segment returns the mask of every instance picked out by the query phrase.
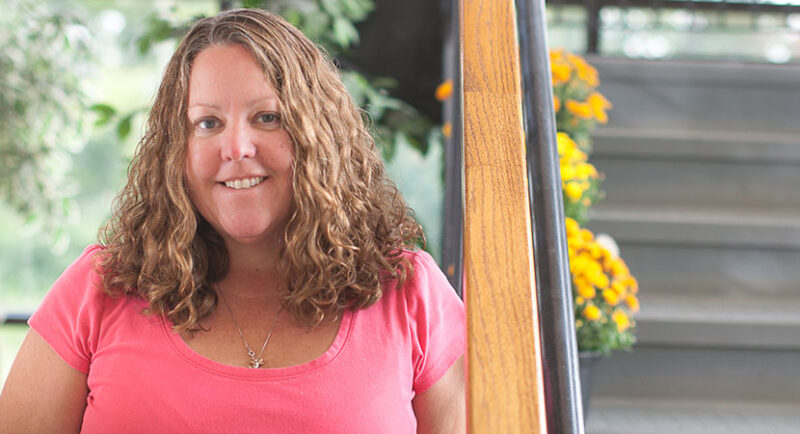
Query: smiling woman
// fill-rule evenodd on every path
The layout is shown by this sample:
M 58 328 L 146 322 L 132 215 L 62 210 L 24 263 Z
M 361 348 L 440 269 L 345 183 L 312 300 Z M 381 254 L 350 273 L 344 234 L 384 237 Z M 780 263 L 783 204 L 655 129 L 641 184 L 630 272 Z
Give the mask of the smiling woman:
M 382 161 L 359 110 L 350 99 L 332 63 L 302 33 L 277 16 L 260 10 L 233 10 L 198 22 L 188 33 L 169 62 L 115 213 L 103 233 L 104 245 L 91 246 L 63 273 L 30 321 L 31 327 L 0 398 L 0 422 L 14 432 L 145 432 L 157 425 L 160 432 L 464 432 L 463 361 L 465 338 L 463 305 L 430 256 L 412 248 L 423 235 L 395 185 L 385 177 Z

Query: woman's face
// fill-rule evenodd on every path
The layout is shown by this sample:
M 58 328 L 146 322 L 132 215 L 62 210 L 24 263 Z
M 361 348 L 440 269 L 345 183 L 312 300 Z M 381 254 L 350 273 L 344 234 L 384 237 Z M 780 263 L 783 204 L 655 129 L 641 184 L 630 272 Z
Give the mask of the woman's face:
M 260 66 L 246 49 L 238 45 L 222 45 L 204 49 L 194 60 L 189 83 L 188 108 L 189 131 L 186 166 L 186 179 L 191 200 L 205 219 L 221 234 L 230 249 L 231 243 L 248 244 L 263 244 L 268 247 L 275 247 L 276 240 L 280 240 L 290 215 L 292 205 L 292 186 L 291 182 L 293 153 L 290 137 L 282 127 L 277 95 L 266 79 Z

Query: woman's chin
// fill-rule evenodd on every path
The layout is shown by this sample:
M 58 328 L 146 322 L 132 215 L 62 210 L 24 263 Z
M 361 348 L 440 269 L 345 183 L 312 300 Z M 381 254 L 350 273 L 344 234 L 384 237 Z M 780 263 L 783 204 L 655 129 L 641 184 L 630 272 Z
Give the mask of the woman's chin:
M 275 225 L 265 223 L 256 224 L 252 220 L 245 222 L 229 222 L 229 224 L 223 224 L 218 230 L 226 241 L 242 245 L 254 245 L 268 243 L 270 244 L 277 240 L 281 239 L 279 228 Z

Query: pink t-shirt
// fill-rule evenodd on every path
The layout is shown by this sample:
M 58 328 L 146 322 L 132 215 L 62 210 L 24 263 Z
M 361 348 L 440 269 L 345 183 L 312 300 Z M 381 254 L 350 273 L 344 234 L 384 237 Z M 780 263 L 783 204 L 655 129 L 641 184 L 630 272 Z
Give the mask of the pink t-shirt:
M 147 302 L 133 296 L 111 297 L 100 291 L 101 278 L 92 270 L 93 256 L 101 247 L 91 245 L 59 278 L 29 323 L 70 366 L 87 375 L 89 393 L 81 431 L 87 433 L 250 433 L 414 433 L 417 425 L 410 400 L 436 383 L 465 351 L 465 322 L 463 305 L 429 255 L 423 251 L 405 253 L 415 268 L 412 276 L 402 288 L 387 290 L 379 302 L 363 310 L 345 312 L 333 344 L 321 357 L 302 365 L 272 369 L 254 369 L 219 364 L 196 353 L 171 329 L 171 323 L 162 317 L 142 314 Z

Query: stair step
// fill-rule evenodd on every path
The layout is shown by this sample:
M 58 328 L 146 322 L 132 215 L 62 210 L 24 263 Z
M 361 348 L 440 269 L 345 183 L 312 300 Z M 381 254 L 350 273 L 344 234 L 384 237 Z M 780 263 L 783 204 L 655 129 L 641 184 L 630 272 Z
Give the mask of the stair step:
M 694 297 L 700 296 L 733 298 L 742 297 L 753 299 L 792 298 L 800 295 L 800 222 L 800 210 L 751 210 L 739 208 L 681 207 L 633 205 L 621 205 L 614 207 L 602 202 L 592 209 L 587 227 L 597 233 L 610 233 L 620 246 L 621 255 L 639 281 L 642 297 L 660 296 Z
M 586 429 L 587 434 L 676 434 L 728 434 L 777 433 L 800 433 L 800 405 L 789 403 L 769 403 L 738 401 L 670 400 L 648 399 L 624 399 L 603 398 L 591 400 Z
M 769 210 L 749 208 L 682 206 L 613 204 L 602 202 L 590 210 L 590 222 L 589 227 L 596 231 L 612 234 L 619 242 L 655 244 L 717 246 L 742 246 L 771 248 L 800 249 L 800 209 Z
M 590 161 L 606 176 L 601 186 L 607 195 L 603 202 L 611 204 L 643 203 L 648 204 L 769 208 L 791 208 L 800 209 L 800 190 L 795 186 L 800 185 L 800 163 L 788 159 L 780 164 L 765 164 L 746 161 L 718 161 L 653 159 L 619 156 L 605 156 L 601 154 L 591 156 Z
M 609 115 L 611 125 L 619 127 L 670 129 L 752 131 L 798 133 L 800 128 L 795 115 L 800 111 L 800 65 L 769 65 L 698 62 L 622 60 L 591 56 L 588 60 L 597 68 L 601 82 L 599 89 L 615 106 Z
M 612 127 L 602 127 L 593 132 L 593 156 L 605 158 L 646 159 L 654 159 L 678 161 L 697 161 L 740 162 L 782 164 L 800 164 L 800 135 L 794 134 L 762 132 L 742 132 L 699 130 L 666 130 Z
M 686 347 L 639 343 L 630 352 L 616 351 L 611 356 L 597 361 L 592 372 L 591 396 L 606 398 L 657 399 L 677 400 L 690 398 L 713 401 L 742 400 L 758 402 L 782 402 L 800 406 L 800 350 L 786 350 Z
M 642 309 L 637 316 L 637 336 L 640 343 L 651 345 L 699 346 L 710 348 L 739 348 L 800 349 L 800 297 L 712 297 L 702 296 L 686 297 L 642 294 Z

